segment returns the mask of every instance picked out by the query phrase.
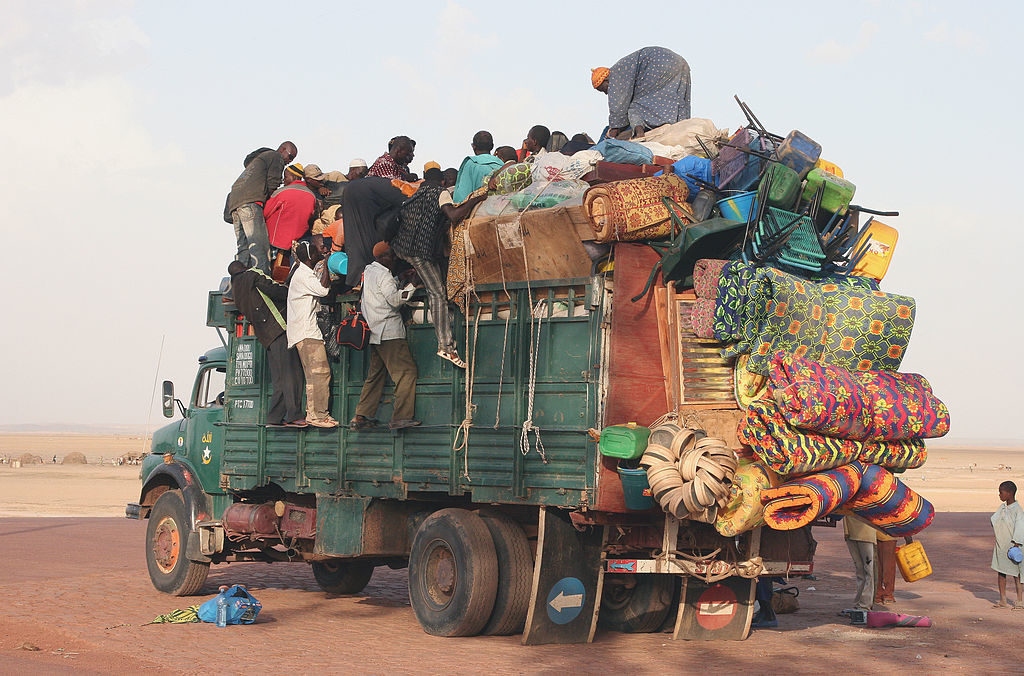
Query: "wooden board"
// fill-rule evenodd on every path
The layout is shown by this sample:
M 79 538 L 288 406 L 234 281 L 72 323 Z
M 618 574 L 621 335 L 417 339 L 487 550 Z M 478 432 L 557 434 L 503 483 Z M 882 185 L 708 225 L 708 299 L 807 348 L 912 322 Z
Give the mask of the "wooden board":
M 522 641 L 526 645 L 588 643 L 592 641 L 596 627 L 603 579 L 602 551 L 604 544 L 604 526 L 596 526 L 580 531 L 574 527 L 565 511 L 554 508 L 541 507 L 539 517 L 537 554 L 529 609 Z
M 592 262 L 582 244 L 583 239 L 593 240 L 594 233 L 580 206 L 569 207 L 557 206 L 550 208 L 492 217 L 475 217 L 466 222 L 470 242 L 466 252 L 472 262 L 474 281 L 479 284 L 548 279 L 566 279 L 590 276 Z

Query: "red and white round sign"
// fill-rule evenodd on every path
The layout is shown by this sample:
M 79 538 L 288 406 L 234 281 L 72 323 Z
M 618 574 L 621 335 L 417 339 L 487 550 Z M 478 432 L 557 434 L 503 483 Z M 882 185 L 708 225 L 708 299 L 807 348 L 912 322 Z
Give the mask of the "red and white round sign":
M 736 615 L 738 604 L 737 598 L 734 592 L 724 585 L 716 584 L 703 592 L 697 601 L 696 617 L 700 626 L 707 630 L 712 631 L 721 629 L 728 625 Z

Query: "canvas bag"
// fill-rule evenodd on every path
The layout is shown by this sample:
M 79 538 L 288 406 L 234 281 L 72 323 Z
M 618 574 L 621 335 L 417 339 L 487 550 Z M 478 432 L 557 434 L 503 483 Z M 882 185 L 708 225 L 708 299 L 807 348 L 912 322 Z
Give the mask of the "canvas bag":
M 222 597 L 227 598 L 227 624 L 253 624 L 263 605 L 240 585 L 234 585 L 199 606 L 198 615 L 202 622 L 215 623 L 217 619 L 217 600 Z

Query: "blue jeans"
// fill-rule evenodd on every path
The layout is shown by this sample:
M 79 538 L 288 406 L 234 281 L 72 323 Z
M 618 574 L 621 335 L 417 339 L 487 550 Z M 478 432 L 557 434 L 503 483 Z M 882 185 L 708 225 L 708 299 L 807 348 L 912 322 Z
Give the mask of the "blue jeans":
M 237 242 L 236 260 L 246 264 L 251 264 L 269 276 L 271 272 L 270 243 L 262 208 L 256 203 L 247 203 L 236 208 L 231 214 L 232 221 Z

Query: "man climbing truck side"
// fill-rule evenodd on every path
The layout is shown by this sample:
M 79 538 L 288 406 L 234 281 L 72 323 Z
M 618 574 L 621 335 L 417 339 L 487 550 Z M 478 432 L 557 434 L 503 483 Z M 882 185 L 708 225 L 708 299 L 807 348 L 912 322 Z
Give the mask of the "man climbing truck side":
M 755 575 L 767 569 L 776 574 L 809 573 L 812 546 L 807 530 L 789 534 L 756 530 L 731 539 L 719 535 L 709 524 L 678 520 L 657 509 L 629 510 L 614 459 L 600 454 L 589 430 L 632 419 L 650 421 L 669 411 L 653 302 L 631 303 L 657 258 L 646 246 L 617 244 L 615 292 L 605 275 L 570 279 L 480 285 L 468 309 L 469 326 L 458 317 L 454 328 L 470 368 L 454 370 L 436 357 L 436 339 L 431 324 L 410 323 L 406 338 L 420 370 L 415 414 L 422 426 L 393 431 L 384 426 L 356 430 L 278 427 L 265 424 L 272 391 L 266 353 L 244 317 L 217 292 L 210 293 L 207 325 L 228 331 L 227 345 L 204 354 L 188 403 L 176 400 L 172 383 L 164 382 L 163 405 L 167 417 L 181 410 L 182 419 L 157 431 L 144 466 L 141 499 L 127 508 L 130 518 L 149 518 L 145 551 L 151 579 L 158 589 L 178 596 L 198 593 L 212 564 L 250 560 L 306 560 L 321 587 L 334 593 L 357 593 L 369 582 L 374 566 L 408 567 L 411 605 L 425 632 L 442 636 L 522 633 L 524 644 L 591 641 L 597 622 L 615 631 L 650 632 L 671 621 L 677 637 L 742 638 L 749 630 Z M 331 414 L 342 421 L 352 417 L 369 363 L 368 351 L 344 350 L 341 362 L 332 364 Z M 739 411 L 732 400 L 721 397 L 701 410 L 707 432 L 733 441 Z M 730 619 L 709 629 L 697 621 L 698 600 L 709 593 L 722 597 Z M 378 417 L 389 418 L 393 388 L 388 386 Z M 209 398 L 218 377 L 225 378 L 223 399 Z M 730 368 L 723 363 L 707 366 L 706 377 Z M 653 554 L 684 550 L 695 558 Z M 683 603 L 674 600 L 681 581 Z

